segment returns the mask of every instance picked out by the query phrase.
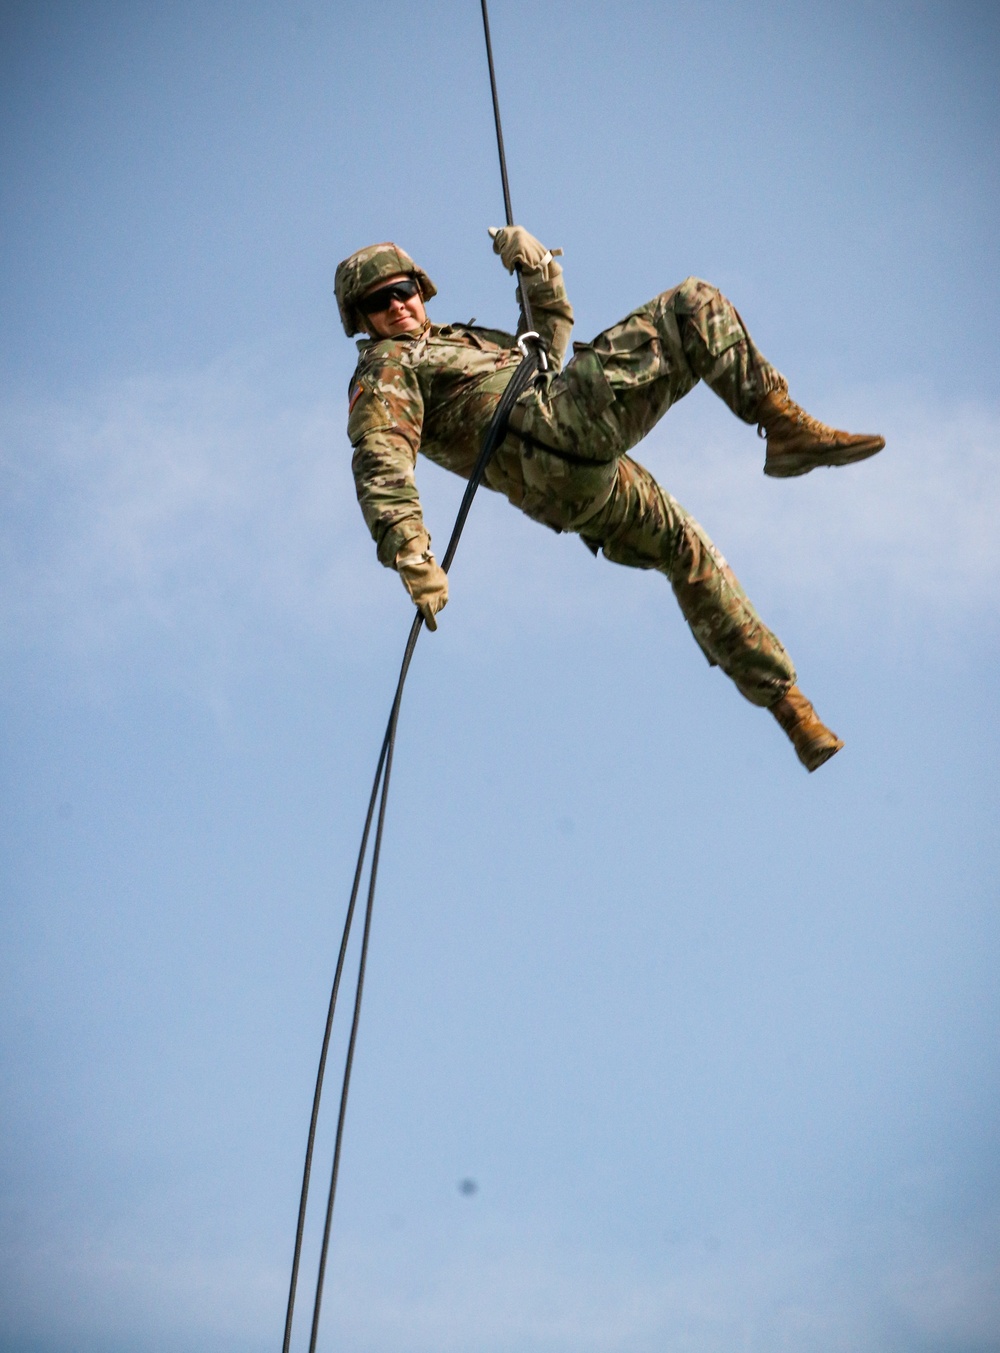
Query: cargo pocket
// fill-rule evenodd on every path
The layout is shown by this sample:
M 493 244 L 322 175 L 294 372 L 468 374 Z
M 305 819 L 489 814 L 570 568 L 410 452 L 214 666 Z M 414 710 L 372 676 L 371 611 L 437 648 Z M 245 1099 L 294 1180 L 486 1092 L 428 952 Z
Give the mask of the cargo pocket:
M 674 308 L 677 314 L 685 317 L 684 323 L 694 329 L 712 358 L 716 359 L 745 338 L 746 332 L 739 315 L 729 301 L 714 286 L 695 278 L 688 278 L 677 290 L 674 301 Z
M 660 334 L 649 315 L 639 310 L 594 339 L 593 347 L 599 358 L 607 381 L 613 391 L 638 387 L 660 378 L 665 372 Z
M 592 345 L 574 342 L 574 356 L 563 372 L 563 379 L 583 413 L 589 418 L 599 418 L 614 401 L 616 396 L 599 356 Z
M 570 462 L 556 454 L 536 449 L 523 458 L 525 492 L 520 507 L 525 514 L 559 532 L 576 530 L 605 504 L 613 491 L 616 475 L 616 461 Z
M 552 385 L 550 410 L 552 438 L 544 438 L 574 458 L 589 463 L 605 464 L 615 459 L 623 449 L 621 430 L 617 415 L 615 391 L 608 379 L 599 355 L 590 344 L 576 343 L 574 347 L 574 356 Z
M 526 461 L 539 449 L 578 465 L 608 464 L 624 450 L 616 410 L 616 395 L 607 379 L 598 355 L 590 345 L 578 344 L 573 358 L 562 372 L 548 376 L 524 394 L 513 411 L 510 427 L 513 434 L 521 440 Z

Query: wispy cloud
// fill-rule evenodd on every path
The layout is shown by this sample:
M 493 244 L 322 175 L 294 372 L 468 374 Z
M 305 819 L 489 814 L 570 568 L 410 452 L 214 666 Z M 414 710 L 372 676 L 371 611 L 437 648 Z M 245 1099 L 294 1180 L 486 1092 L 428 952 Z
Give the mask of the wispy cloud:
M 348 613 L 366 584 L 361 570 L 346 583 L 352 556 L 344 536 L 357 525 L 347 456 L 335 454 L 343 441 L 341 412 L 322 400 L 287 408 L 260 393 L 248 366 L 231 361 L 191 375 L 136 380 L 63 407 L 7 407 L 2 414 L 2 462 L 6 505 L 2 540 L 4 628 L 10 642 L 57 642 L 84 650 L 110 646 L 148 628 L 236 631 L 279 614 L 307 627 L 324 623 L 332 605 Z
M 887 438 L 887 448 L 875 458 L 850 468 L 818 471 L 792 480 L 769 480 L 761 474 L 763 443 L 703 397 L 673 411 L 650 439 L 650 465 L 720 541 L 738 571 L 744 558 L 789 598 L 800 599 L 819 589 L 856 608 L 874 597 L 913 616 L 927 607 L 939 614 L 952 611 L 963 624 L 981 608 L 983 595 L 1000 580 L 1000 541 L 995 525 L 1000 515 L 1000 406 L 935 406 L 899 390 L 825 398 L 820 413 L 843 425 L 880 430 Z
M 667 1346 L 695 1353 L 777 1353 L 919 1353 L 929 1347 L 948 1351 L 991 1347 L 1000 1318 L 1000 1278 L 987 1246 L 914 1234 L 911 1224 L 874 1242 L 856 1229 L 824 1244 L 807 1235 L 725 1243 L 713 1238 L 669 1243 L 655 1255 L 612 1248 L 590 1253 L 585 1244 L 554 1240 L 545 1227 L 498 1225 L 473 1228 L 461 1244 L 443 1234 L 401 1235 L 384 1243 L 342 1237 L 332 1252 L 324 1305 L 324 1338 L 329 1344 L 383 1353 L 503 1353 L 512 1348 L 571 1353 L 653 1353 Z M 194 1348 L 208 1336 L 214 1347 L 271 1347 L 283 1313 L 286 1272 L 269 1266 L 259 1253 L 160 1255 L 137 1236 L 127 1259 L 91 1240 L 77 1252 L 65 1245 L 21 1257 L 14 1318 L 32 1329 L 34 1339 L 86 1343 L 88 1328 L 113 1333 L 123 1347 L 146 1348 L 149 1328 L 157 1330 L 157 1348 Z M 310 1318 L 311 1285 L 307 1277 L 300 1291 L 298 1325 L 306 1327 Z M 52 1302 L 53 1283 L 64 1300 Z
M 365 607 L 387 592 L 353 496 L 340 402 L 325 397 L 285 404 L 264 393 L 253 364 L 233 359 L 193 374 L 136 380 L 60 407 L 9 406 L 1 411 L 5 510 L 1 541 L 3 631 L 13 645 L 56 643 L 82 652 L 112 649 L 135 634 L 195 632 L 224 637 L 277 621 L 310 629 L 359 623 Z M 671 412 L 636 453 L 707 527 L 750 589 L 797 608 L 813 606 L 842 616 L 873 607 L 905 627 L 934 620 L 993 625 L 993 612 L 982 605 L 1000 579 L 1000 475 L 1000 407 L 934 407 L 894 392 L 840 400 L 836 420 L 879 427 L 890 439 L 887 451 L 864 465 L 784 482 L 761 476 L 762 445 L 702 391 Z M 619 598 L 622 586 L 573 550 L 553 553 L 554 538 L 496 501 L 479 504 L 462 548 L 461 569 L 501 607 L 510 603 L 511 582 L 542 611 Z M 421 482 L 439 545 L 445 537 L 460 486 L 424 465 Z
M 765 1239 L 725 1245 L 715 1239 L 673 1245 L 656 1260 L 618 1252 L 589 1255 L 584 1248 L 521 1235 L 518 1242 L 483 1255 L 476 1246 L 433 1267 L 417 1285 L 411 1270 L 400 1283 L 386 1254 L 348 1258 L 342 1278 L 341 1319 L 358 1347 L 439 1350 L 563 1349 L 571 1353 L 652 1353 L 666 1346 L 696 1353 L 729 1353 L 735 1347 L 751 1353 L 881 1353 L 888 1344 L 901 1353 L 933 1346 L 946 1350 L 988 1346 L 1000 1319 L 996 1262 L 967 1242 L 921 1239 L 900 1232 L 859 1253 L 857 1234 L 823 1244 L 807 1236 L 770 1243 Z

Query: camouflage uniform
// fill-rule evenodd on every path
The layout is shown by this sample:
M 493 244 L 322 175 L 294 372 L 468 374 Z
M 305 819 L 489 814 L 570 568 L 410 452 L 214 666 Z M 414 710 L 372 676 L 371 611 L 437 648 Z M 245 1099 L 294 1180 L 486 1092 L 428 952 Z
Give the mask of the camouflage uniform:
M 549 265 L 549 276 L 525 274 L 534 321 L 547 345 L 551 369 L 520 397 L 512 413 L 509 433 L 487 468 L 484 483 L 533 518 L 558 531 L 577 532 L 592 551 L 616 562 L 665 573 L 694 635 L 712 665 L 719 665 L 751 702 L 771 707 L 795 681 L 795 671 L 782 645 L 760 619 L 731 570 L 698 523 L 626 452 L 645 436 L 673 403 L 704 379 L 738 417 L 751 424 L 764 394 L 786 386 L 782 376 L 759 354 L 734 307 L 712 286 L 693 277 L 639 308 L 588 344 L 576 343 L 571 361 L 561 369 L 573 318 L 558 265 Z M 359 362 L 350 386 L 349 432 L 359 502 L 383 563 L 391 566 L 401 548 L 424 529 L 414 475 L 417 452 L 468 479 L 486 427 L 520 357 L 512 334 L 471 325 L 428 325 L 414 336 L 358 342 Z

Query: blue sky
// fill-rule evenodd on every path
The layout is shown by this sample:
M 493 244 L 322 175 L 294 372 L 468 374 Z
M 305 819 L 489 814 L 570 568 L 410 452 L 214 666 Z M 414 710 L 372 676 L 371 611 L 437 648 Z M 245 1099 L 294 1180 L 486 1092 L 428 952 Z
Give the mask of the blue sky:
M 638 454 L 709 530 L 797 661 L 802 685 L 848 746 L 808 778 L 774 724 L 706 667 L 660 577 L 617 569 L 481 493 L 462 542 L 447 613 L 416 650 L 401 723 L 320 1346 L 362 1353 L 732 1353 L 986 1353 L 1000 1348 L 996 819 L 1000 398 L 997 393 L 998 15 L 991 4 L 526 4 L 495 0 L 491 12 L 515 214 L 563 258 L 582 339 L 690 273 L 721 285 L 804 405 L 831 422 L 884 432 L 888 450 L 871 463 L 784 483 L 763 479 L 761 443 L 703 389 L 670 413 Z M 397 239 L 439 284 L 432 317 L 512 324 L 514 297 L 485 232 L 503 219 L 478 5 L 38 3 L 0 4 L 0 84 L 3 857 L 1 1346 L 12 1353 L 194 1353 L 278 1347 L 315 1058 L 363 813 L 411 611 L 397 580 L 379 567 L 354 499 L 343 421 L 354 350 L 339 330 L 331 286 L 336 262 L 364 242 Z M 425 464 L 419 480 L 433 534 L 446 540 L 462 484 Z M 302 1307 L 316 1258 L 309 1232 Z

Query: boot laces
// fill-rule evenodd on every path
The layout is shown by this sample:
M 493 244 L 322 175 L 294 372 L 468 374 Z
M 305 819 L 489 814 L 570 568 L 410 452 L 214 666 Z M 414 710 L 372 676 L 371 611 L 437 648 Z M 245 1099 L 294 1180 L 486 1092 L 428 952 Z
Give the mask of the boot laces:
M 838 435 L 835 430 L 810 414 L 785 393 L 783 397 L 783 405 L 777 410 L 772 422 L 776 428 L 783 419 L 799 430 L 807 433 L 821 443 L 828 443 L 837 439 Z M 766 440 L 768 433 L 765 423 L 757 423 L 757 436 Z

